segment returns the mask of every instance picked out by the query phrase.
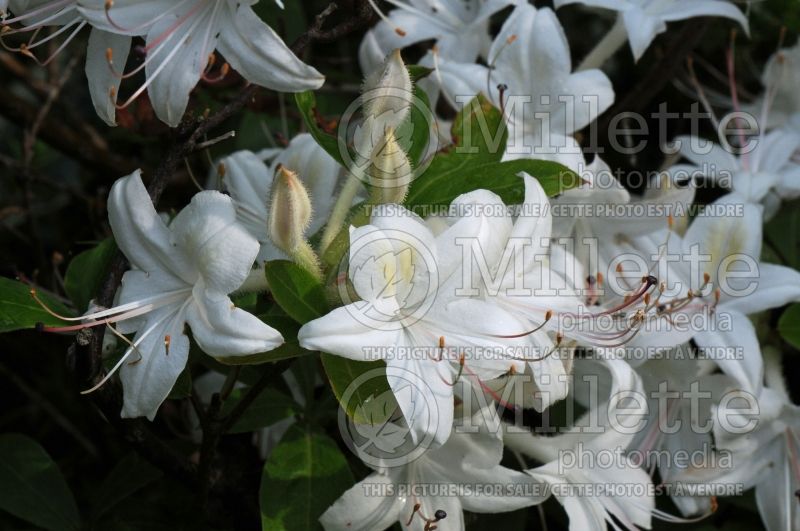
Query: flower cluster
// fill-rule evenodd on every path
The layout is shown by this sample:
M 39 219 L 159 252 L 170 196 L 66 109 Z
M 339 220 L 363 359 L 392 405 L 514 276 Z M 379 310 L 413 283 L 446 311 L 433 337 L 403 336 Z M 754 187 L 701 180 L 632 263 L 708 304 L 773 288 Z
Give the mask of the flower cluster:
M 95 389 L 118 372 L 124 392 L 123 417 L 154 417 L 186 366 L 193 345 L 218 360 L 244 359 L 289 346 L 345 359 L 354 373 L 374 370 L 385 394 L 364 398 L 358 378 L 332 384 L 343 411 L 340 426 L 345 444 L 374 472 L 341 495 L 319 518 L 325 529 L 374 530 L 393 526 L 427 531 L 464 528 L 464 511 L 496 514 L 540 504 L 553 495 L 568 513 L 570 529 L 650 529 L 654 518 L 675 522 L 693 522 L 713 514 L 719 497 L 755 487 L 759 513 L 769 531 L 800 529 L 800 412 L 786 387 L 780 355 L 757 334 L 757 314 L 800 300 L 800 271 L 762 260 L 763 227 L 785 201 L 800 197 L 800 47 L 778 51 L 763 70 L 764 94 L 743 105 L 730 61 L 731 96 L 715 103 L 727 112 L 719 119 L 699 81 L 694 88 L 719 136 L 714 142 L 695 134 L 669 139 L 670 156 L 636 196 L 598 154 L 590 163 L 581 147 L 587 130 L 615 103 L 614 87 L 601 66 L 628 41 L 637 61 L 671 21 L 704 16 L 748 30 L 746 14 L 728 0 L 560 0 L 555 8 L 577 3 L 617 12 L 618 21 L 578 67 L 573 68 L 568 38 L 555 11 L 520 0 L 388 0 L 392 7 L 364 36 L 358 57 L 366 79 L 354 111 L 341 117 L 337 138 L 309 111 L 307 129 L 280 148 L 235 152 L 216 160 L 206 185 L 173 219 L 157 214 L 138 171 L 114 183 L 107 207 L 115 242 L 130 262 L 113 308 L 94 308 L 71 325 L 43 327 L 57 333 L 104 325 L 121 344 L 121 355 Z M 324 77 L 299 60 L 251 9 L 252 1 L 9 0 L 2 36 L 30 32 L 32 39 L 18 51 L 36 57 L 40 27 L 59 26 L 71 36 L 91 25 L 86 70 L 94 106 L 106 123 L 146 89 L 158 117 L 174 127 L 182 120 L 192 87 L 232 68 L 253 84 L 292 93 L 321 87 Z M 267 324 L 261 307 L 240 302 L 250 293 L 278 305 L 302 325 L 291 337 Z M 284 293 L 293 291 L 303 305 L 325 308 L 312 318 L 296 318 Z M 133 39 L 144 39 L 144 58 L 135 69 L 124 71 Z M 121 82 L 144 70 L 145 81 L 120 104 Z M 278 281 L 264 273 L 276 262 L 292 264 L 294 276 Z M 414 69 L 403 62 L 401 50 L 430 44 Z M 670 496 L 680 515 L 655 508 L 660 495 Z M 715 200 L 701 204 L 695 191 L 713 187 Z M 215 71 L 217 50 L 226 62 Z

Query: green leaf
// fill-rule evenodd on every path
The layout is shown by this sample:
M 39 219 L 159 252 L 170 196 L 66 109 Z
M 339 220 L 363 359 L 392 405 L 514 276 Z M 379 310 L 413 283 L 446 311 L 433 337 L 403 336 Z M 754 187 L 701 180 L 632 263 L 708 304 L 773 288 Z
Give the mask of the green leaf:
M 528 159 L 501 162 L 507 139 L 507 133 L 501 112 L 490 104 L 483 95 L 479 95 L 464 107 L 457 116 L 451 130 L 454 144 L 436 154 L 423 174 L 412 182 L 406 202 L 406 207 L 426 216 L 426 209 L 433 206 L 447 206 L 458 196 L 481 188 L 495 192 L 508 204 L 520 204 L 524 198 L 524 182 L 517 174 L 524 171 L 538 180 L 550 197 L 580 184 L 578 175 L 556 162 Z
M 261 512 L 262 531 L 288 531 L 301 530 L 306 531 L 321 528 L 317 518 L 346 490 L 351 487 L 354 481 L 346 460 L 333 440 L 325 435 L 313 431 L 307 426 L 292 425 L 270 455 L 263 470 L 259 496 Z
M 499 162 L 476 163 L 470 161 L 469 157 L 448 158 L 447 163 L 436 167 L 436 173 L 431 173 L 431 167 L 423 177 L 413 181 L 406 203 L 407 208 L 421 215 L 431 206 L 447 206 L 460 195 L 479 189 L 489 190 L 497 194 L 507 205 L 520 204 L 524 199 L 524 182 L 518 173 L 525 172 L 538 180 L 547 195 L 551 197 L 557 195 L 578 185 L 580 181 L 575 173 L 558 163 L 550 161 L 528 159 Z
M 273 424 L 297 413 L 297 407 L 294 401 L 287 395 L 273 388 L 267 388 L 261 392 L 255 400 L 245 411 L 229 431 L 229 433 L 243 433 L 255 431 Z M 242 388 L 233 390 L 225 402 L 222 411 L 223 415 L 228 415 L 247 392 L 249 388 Z
M 357 424 L 373 424 L 385 422 L 394 412 L 395 407 L 387 406 L 385 397 L 392 396 L 391 390 L 385 375 L 385 365 L 384 361 L 364 362 L 356 361 L 341 357 L 322 353 L 322 362 L 332 388 L 337 399 L 342 407 Z M 357 379 L 360 381 L 357 385 L 353 385 Z
M 132 452 L 119 461 L 96 491 L 96 495 L 93 504 L 94 509 L 91 520 L 95 521 L 142 488 L 162 477 L 162 472 L 136 454 Z
M 26 284 L 0 276 L 0 333 L 23 329 L 33 328 L 40 324 L 47 326 L 61 326 L 69 324 L 49 314 L 31 295 L 31 288 Z M 71 317 L 74 313 L 67 309 L 63 304 L 52 297 L 40 292 L 36 294 L 40 300 L 56 313 Z
M 32 524 L 49 530 L 58 531 L 78 529 L 80 525 L 80 518 L 77 506 L 70 490 L 56 464 L 36 441 L 24 435 L 18 434 L 0 434 L 0 508 Z
M 270 290 L 278 305 L 291 317 L 302 324 L 325 315 L 328 310 L 323 286 L 313 275 L 295 263 L 285 260 L 276 260 L 265 263 L 265 273 Z
M 103 281 L 103 276 L 109 264 L 117 249 L 114 239 L 108 238 L 95 247 L 79 254 L 70 262 L 65 275 L 64 288 L 67 294 L 79 310 L 85 310 L 88 306 L 90 301 L 97 293 Z
M 306 91 L 295 94 L 295 100 L 309 132 L 319 145 L 338 162 L 344 166 L 344 164 L 339 145 L 338 137 L 323 130 L 319 123 L 320 119 L 317 108 L 316 95 L 311 91 Z
M 416 83 L 416 82 L 429 76 L 435 69 L 419 65 L 407 65 L 407 69 L 412 82 Z
M 795 348 L 800 349 L 800 303 L 795 303 L 788 307 L 781 316 L 778 322 L 778 332 L 784 340 Z

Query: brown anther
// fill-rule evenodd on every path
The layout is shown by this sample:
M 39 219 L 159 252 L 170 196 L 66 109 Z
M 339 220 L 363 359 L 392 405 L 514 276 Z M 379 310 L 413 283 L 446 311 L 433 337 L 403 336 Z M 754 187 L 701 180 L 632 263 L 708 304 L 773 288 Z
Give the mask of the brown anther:
M 415 515 L 420 509 L 421 505 L 420 503 L 416 503 L 413 507 L 411 515 L 408 520 L 406 524 L 406 526 L 410 526 L 412 521 L 413 521 Z
M 116 100 L 117 90 L 116 92 L 116 87 L 113 86 L 109 88 L 109 96 L 112 100 Z
M 445 347 L 445 340 L 444 336 L 440 336 L 439 339 L 439 348 L 442 349 Z
M 716 288 L 714 292 L 715 304 L 718 304 L 721 296 L 721 293 L 719 288 Z
M 674 217 L 670 214 L 667 219 L 668 223 L 668 228 L 671 230 L 673 228 L 674 224 Z
M 105 53 L 106 57 L 106 61 L 110 64 L 114 63 L 113 62 L 113 50 L 110 46 L 109 48 L 107 48 Z
M 645 305 L 649 305 L 650 301 L 650 294 L 648 293 L 647 292 L 644 296 L 644 301 Z
M 212 68 L 216 61 L 216 56 L 213 52 L 208 56 L 207 63 L 207 68 Z
M 217 172 L 220 177 L 224 177 L 226 174 L 226 167 L 224 163 L 220 162 L 217 167 Z
M 556 336 L 556 346 L 560 345 L 563 340 L 563 336 L 561 333 L 557 333 Z
M 710 505 L 711 505 L 710 509 L 712 514 L 717 512 L 719 505 L 718 506 L 718 501 L 716 496 L 711 496 L 710 501 Z
M 597 278 L 597 283 L 600 285 L 602 285 L 604 280 L 604 275 L 600 272 L 598 272 L 596 276 Z
M 593 286 L 596 282 L 596 280 L 595 276 L 591 275 L 589 275 L 586 280 L 586 282 L 589 286 Z
M 517 39 L 517 35 L 514 34 L 514 35 L 509 36 L 509 37 L 506 42 L 508 43 L 506 44 L 511 44 Z
M 553 315 L 553 311 L 548 309 L 545 315 L 545 321 L 549 321 L 552 317 Z
M 507 372 L 508 377 L 509 376 L 513 376 L 517 374 L 517 371 L 515 366 L 513 365 L 512 364 Z
M 703 277 L 704 279 L 704 283 L 707 284 L 709 283 L 711 278 L 709 273 L 705 272 L 704 273 Z
M 618 263 L 616 267 L 616 271 L 617 273 L 621 273 L 623 272 L 622 263 Z
M 226 62 L 222 66 L 220 70 L 220 77 L 226 77 L 230 70 L 230 65 Z
M 405 31 L 398 27 L 399 28 L 395 28 L 395 31 L 399 36 L 404 37 L 408 34 Z
M 169 335 L 165 335 L 164 339 L 164 343 L 167 357 L 169 355 L 169 351 L 171 342 L 171 336 Z
M 692 299 L 694 296 L 694 294 L 692 290 L 690 288 L 687 293 L 687 297 L 688 299 Z

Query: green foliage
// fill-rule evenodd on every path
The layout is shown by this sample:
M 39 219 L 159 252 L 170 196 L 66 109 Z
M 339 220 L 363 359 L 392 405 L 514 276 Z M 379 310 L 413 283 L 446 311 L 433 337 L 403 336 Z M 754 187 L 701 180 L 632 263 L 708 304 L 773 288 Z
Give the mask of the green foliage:
M 113 239 L 108 238 L 95 247 L 79 254 L 70 263 L 65 274 L 64 287 L 67 294 L 79 310 L 85 310 L 88 306 L 90 301 L 97 293 L 101 286 L 104 274 L 117 248 Z
M 163 476 L 162 472 L 134 453 L 130 453 L 120 460 L 103 481 L 98 488 L 93 502 L 92 521 L 96 521 L 141 489 L 157 480 Z
M 260 500 L 262 527 L 263 531 L 306 531 L 320 528 L 318 518 L 341 494 L 353 484 L 353 478 L 346 460 L 333 440 L 307 426 L 293 425 L 273 450 L 264 467 L 259 496 Z
M 39 527 L 54 531 L 74 530 L 80 528 L 80 517 L 76 503 L 70 490 L 56 464 L 47 453 L 35 440 L 20 434 L 0 434 L 0 508 L 18 517 Z
M 328 310 L 323 286 L 312 274 L 293 262 L 285 260 L 276 260 L 265 263 L 265 274 L 272 294 L 279 306 L 291 317 L 301 324 L 323 316 Z
M 464 107 L 455 119 L 451 131 L 454 144 L 436 154 L 425 171 L 412 182 L 405 205 L 412 210 L 424 209 L 424 207 L 449 205 L 459 195 L 483 188 L 497 193 L 506 204 L 520 204 L 524 198 L 524 184 L 519 175 L 523 171 L 537 179 L 550 197 L 580 184 L 579 176 L 559 163 L 548 161 L 527 159 L 501 162 L 507 140 L 507 133 L 501 112 L 490 104 L 483 95 L 479 95 Z
M 63 326 L 67 323 L 49 314 L 31 295 L 31 288 L 26 284 L 0 276 L 0 333 L 17 330 L 33 328 L 40 324 L 47 326 Z M 37 297 L 53 311 L 61 315 L 69 316 L 74 315 L 61 302 L 46 294 L 38 292 Z
M 778 331 L 783 339 L 794 347 L 800 350 L 800 303 L 795 303 L 788 307 L 781 316 L 778 323 Z
M 396 403 L 393 398 L 387 403 L 387 398 L 392 396 L 385 374 L 385 365 L 384 361 L 360 362 L 327 354 L 322 354 L 322 362 L 332 388 L 337 399 L 350 417 L 358 424 L 373 424 L 385 422 L 389 418 L 396 408 Z M 350 389 L 351 393 L 349 397 L 344 395 L 352 383 L 370 371 L 376 371 L 375 375 L 363 379 L 359 385 Z
M 248 407 L 244 413 L 234 424 L 228 433 L 243 433 L 255 431 L 271 425 L 279 421 L 287 418 L 297 413 L 297 406 L 293 400 L 285 394 L 273 388 L 268 388 L 261 392 L 252 404 Z M 224 403 L 223 410 L 223 415 L 229 414 L 248 391 L 248 387 L 241 389 L 234 389 Z
M 316 97 L 313 91 L 306 91 L 295 94 L 295 101 L 304 121 L 308 131 L 321 147 L 338 162 L 344 166 L 344 161 L 340 152 L 339 143 L 337 136 L 323 129 L 320 125 Z

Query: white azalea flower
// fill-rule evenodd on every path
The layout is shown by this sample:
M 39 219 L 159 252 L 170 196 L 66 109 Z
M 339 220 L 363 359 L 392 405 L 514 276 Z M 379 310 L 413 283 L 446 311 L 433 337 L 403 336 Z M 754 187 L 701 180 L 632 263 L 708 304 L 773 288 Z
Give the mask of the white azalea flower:
M 719 422 L 714 427 L 714 436 L 717 447 L 731 453 L 731 466 L 724 468 L 709 467 L 687 471 L 679 478 L 688 482 L 703 482 L 723 484 L 742 484 L 745 490 L 755 486 L 755 500 L 765 528 L 769 531 L 782 531 L 800 528 L 800 508 L 796 495 L 800 487 L 800 408 L 793 404 L 783 381 L 783 371 L 776 351 L 765 356 L 768 367 L 768 374 L 773 373 L 774 378 L 768 378 L 769 387 L 765 387 L 757 398 L 755 411 L 742 411 L 740 403 L 729 401 L 730 407 L 715 406 L 716 418 L 727 418 L 728 427 Z M 732 434 L 731 426 L 737 428 Z
M 579 169 L 583 163 L 582 151 L 572 135 L 589 124 L 613 103 L 614 93 L 609 79 L 599 69 L 572 73 L 569 47 L 563 30 L 552 10 L 545 8 L 538 10 L 531 5 L 525 4 L 517 7 L 508 18 L 492 44 L 488 57 L 490 67 L 441 59 L 437 75 L 451 101 L 464 105 L 470 97 L 482 92 L 488 95 L 494 105 L 505 110 L 509 132 L 504 159 L 533 158 L 555 160 L 575 170 Z
M 549 266 L 549 241 L 552 224 L 547 196 L 537 180 L 524 173 L 525 196 L 519 215 L 513 221 L 500 197 L 491 192 L 480 190 L 463 195 L 453 202 L 452 209 L 478 218 L 483 210 L 496 213 L 486 218 L 484 232 L 492 238 L 476 239 L 469 251 L 462 248 L 453 248 L 452 253 L 468 253 L 473 263 L 462 278 L 453 277 L 449 283 L 441 286 L 439 291 L 455 296 L 465 287 L 474 287 L 470 295 L 517 317 L 522 326 L 515 326 L 511 322 L 504 336 L 510 337 L 516 335 L 530 348 L 524 353 L 512 359 L 514 371 L 519 369 L 519 362 L 523 362 L 523 369 L 533 377 L 534 387 L 531 393 L 525 393 L 525 405 L 541 411 L 565 397 L 568 391 L 568 374 L 572 358 L 553 355 L 560 346 L 550 334 L 558 332 L 558 311 L 575 312 L 580 304 L 578 298 L 564 290 L 570 283 L 555 275 Z M 455 216 L 451 219 L 439 218 L 436 223 L 456 222 L 462 218 Z M 557 295 L 542 295 L 542 289 L 559 290 Z
M 761 353 L 754 326 L 746 316 L 772 308 L 776 308 L 800 299 L 800 272 L 788 267 L 760 262 L 762 239 L 761 207 L 743 202 L 734 192 L 721 198 L 711 207 L 742 205 L 742 216 L 703 215 L 697 217 L 689 227 L 682 241 L 683 256 L 690 256 L 694 246 L 704 258 L 699 266 L 693 266 L 687 258 L 676 265 L 684 270 L 681 276 L 696 293 L 702 292 L 706 274 L 709 280 L 705 292 L 715 289 L 712 319 L 707 329 L 695 332 L 693 339 L 699 347 L 704 348 L 726 374 L 735 379 L 742 389 L 756 396 L 760 394 L 764 372 Z M 755 270 L 752 274 L 741 272 L 746 270 L 739 259 L 748 259 Z M 742 356 L 731 356 L 732 352 L 741 351 Z
M 81 13 L 96 27 L 118 36 L 90 44 L 88 75 L 95 105 L 106 111 L 100 114 L 107 122 L 114 123 L 113 107 L 125 107 L 147 89 L 157 117 L 171 126 L 178 125 L 187 107 L 191 90 L 204 77 L 214 51 L 218 50 L 230 66 L 250 82 L 278 91 L 293 92 L 319 88 L 325 80 L 320 73 L 297 58 L 276 33 L 257 16 L 251 7 L 258 0 L 147 0 L 116 0 L 109 9 L 105 0 L 79 0 Z M 113 72 L 106 51 L 111 48 L 113 65 L 119 70 L 125 66 L 130 48 L 130 38 L 126 36 L 141 35 L 145 37 L 147 56 L 143 64 L 147 79 L 123 104 L 109 108 L 101 103 L 110 99 L 116 101 L 121 72 Z
M 611 426 L 607 419 L 614 415 L 620 425 L 629 428 L 635 425 L 633 421 L 648 412 L 645 401 L 638 401 L 635 408 L 630 403 L 618 410 L 622 399 L 632 392 L 642 396 L 642 385 L 638 376 L 623 360 L 605 360 L 605 366 L 611 374 L 609 400 L 599 404 L 592 404 L 592 411 L 580 418 L 571 430 L 563 434 L 551 437 L 527 433 L 505 433 L 504 441 L 509 448 L 531 457 L 544 464 L 527 472 L 536 479 L 555 486 L 554 492 L 569 516 L 569 531 L 604 530 L 610 524 L 617 530 L 616 521 L 622 525 L 622 529 L 634 530 L 638 527 L 650 529 L 652 514 L 658 515 L 652 495 L 634 495 L 630 487 L 636 485 L 644 486 L 643 492 L 648 493 L 647 485 L 653 485 L 648 474 L 624 456 L 624 451 L 632 442 L 634 434 L 612 427 L 599 434 L 580 428 L 588 426 Z M 591 452 L 595 454 L 601 451 L 609 451 L 620 457 L 607 466 L 590 467 L 577 465 L 576 452 Z M 618 495 L 616 485 L 630 490 L 630 495 Z M 595 492 L 582 492 L 588 486 L 595 486 Z M 606 489 L 613 494 L 603 495 Z M 574 492 L 570 492 L 570 485 L 574 485 Z M 582 363 L 595 363 L 584 359 Z
M 401 49 L 416 43 L 434 39 L 440 54 L 446 58 L 461 62 L 473 62 L 481 53 L 485 53 L 489 46 L 489 19 L 495 13 L 514 3 L 518 0 L 391 0 L 390 3 L 396 7 L 388 15 L 365 35 L 359 50 L 359 58 L 363 73 L 369 73 L 378 68 L 388 53 L 395 49 Z
M 222 159 L 211 178 L 212 183 L 219 170 L 223 175 L 223 185 L 233 199 L 240 222 L 261 245 L 257 261 L 262 262 L 286 257 L 285 253 L 276 248 L 267 234 L 267 221 L 269 217 L 269 203 L 273 179 L 278 168 L 282 166 L 298 174 L 308 192 L 313 206 L 313 215 L 306 234 L 313 234 L 324 226 L 333 207 L 334 193 L 342 168 L 307 132 L 294 137 L 289 145 L 275 156 L 267 166 L 260 155 L 245 150 L 234 153 Z
M 47 64 L 57 56 L 88 23 L 79 9 L 78 0 L 12 0 L 7 4 L 13 15 L 0 21 L 0 26 L 5 37 L 24 32 L 32 32 L 33 36 L 30 42 L 17 50 L 43 64 Z M 116 94 L 122 77 L 115 75 L 107 60 L 108 50 L 115 57 L 126 57 L 130 46 L 130 39 L 95 27 L 90 34 L 86 62 L 86 71 L 93 103 L 100 118 L 110 125 L 115 125 L 115 100 L 108 96 L 112 89 Z M 51 56 L 42 60 L 37 58 L 39 47 L 62 35 L 64 39 Z M 61 26 L 50 35 L 37 38 L 39 29 L 49 26 Z M 21 24 L 19 28 L 7 29 L 15 23 Z M 5 4 L 0 6 L 0 12 L 5 11 Z
M 635 59 L 639 60 L 657 35 L 666 31 L 668 22 L 703 16 L 715 16 L 729 18 L 740 23 L 748 31 L 748 21 L 744 14 L 732 3 L 727 0 L 555 0 L 555 7 L 559 8 L 565 5 L 577 3 L 617 11 L 623 24 Z M 623 26 L 618 24 L 619 30 L 623 30 Z
M 746 202 L 764 204 L 767 219 L 773 216 L 782 199 L 791 199 L 800 196 L 800 165 L 793 160 L 793 156 L 800 147 L 800 136 L 787 127 L 762 134 L 752 140 L 755 146 L 737 157 L 720 145 L 694 137 L 680 137 L 676 139 L 680 144 L 680 153 L 693 164 L 691 165 L 678 164 L 669 170 L 672 175 L 679 178 L 688 176 L 700 178 L 712 183 L 720 184 L 735 192 Z
M 524 344 L 521 340 L 500 339 L 500 335 L 524 326 L 517 318 L 497 307 L 476 299 L 454 298 L 449 290 L 443 289 L 453 277 L 461 278 L 461 253 L 456 242 L 462 238 L 475 239 L 487 250 L 494 235 L 485 216 L 462 218 L 436 237 L 419 217 L 397 205 L 380 205 L 374 210 L 370 225 L 351 229 L 348 275 L 360 300 L 334 310 L 325 316 L 305 324 L 297 335 L 301 346 L 360 361 L 382 359 L 387 362 L 387 378 L 416 441 L 429 437 L 439 444 L 446 442 L 452 425 L 454 388 L 458 373 L 478 377 L 474 369 L 484 378 L 496 377 L 514 367 L 519 372 L 524 371 L 524 363 L 499 357 L 487 359 L 475 353 Z M 414 404 L 428 404 L 420 409 Z M 409 379 L 417 381 L 409 387 Z
M 498 429 L 490 429 L 486 422 L 487 416 L 497 415 L 493 410 L 486 409 L 475 412 L 468 424 L 479 429 L 469 433 L 454 432 L 443 447 L 425 452 L 420 458 L 406 465 L 379 470 L 366 478 L 347 491 L 321 516 L 320 521 L 327 531 L 380 531 L 398 522 L 406 529 L 420 531 L 437 528 L 443 531 L 464 529 L 463 510 L 479 513 L 494 513 L 512 511 L 542 502 L 538 482 L 526 474 L 500 465 L 503 453 L 502 431 Z M 489 489 L 477 496 L 481 486 L 504 485 L 511 494 L 496 495 Z M 426 488 L 440 495 L 407 495 L 416 486 Z
M 118 306 L 79 318 L 84 324 L 49 330 L 65 331 L 106 324 L 116 323 L 116 332 L 122 334 L 137 333 L 115 367 L 96 389 L 119 368 L 124 393 L 123 417 L 145 416 L 152 419 L 186 365 L 190 346 L 184 327 L 188 324 L 195 340 L 204 351 L 213 356 L 249 355 L 274 349 L 283 343 L 282 335 L 254 316 L 234 306 L 228 295 L 241 285 L 249 273 L 258 250 L 258 242 L 237 223 L 235 209 L 230 198 L 217 192 L 200 192 L 167 226 L 156 212 L 137 171 L 113 184 L 109 200 L 109 219 L 117 244 L 134 267 L 123 276 Z

